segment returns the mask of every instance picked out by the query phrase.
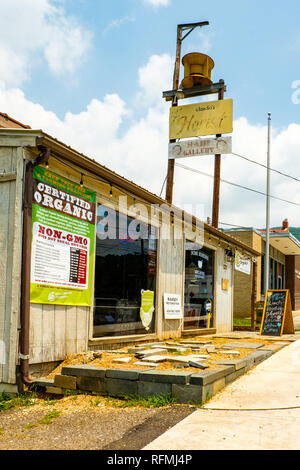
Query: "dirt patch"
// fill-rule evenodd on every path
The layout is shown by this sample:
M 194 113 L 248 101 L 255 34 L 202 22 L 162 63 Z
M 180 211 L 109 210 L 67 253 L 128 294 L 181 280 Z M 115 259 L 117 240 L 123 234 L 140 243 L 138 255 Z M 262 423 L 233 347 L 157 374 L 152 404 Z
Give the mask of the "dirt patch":
M 149 366 L 138 365 L 134 364 L 139 360 L 134 355 L 127 353 L 128 349 L 126 346 L 117 352 L 105 351 L 101 351 L 101 358 L 95 358 L 92 351 L 82 354 L 74 354 L 66 356 L 65 360 L 54 370 L 46 377 L 52 379 L 56 375 L 60 374 L 62 367 L 72 365 L 87 364 L 103 368 L 111 368 L 133 370 L 150 370 Z M 233 349 L 241 353 L 238 355 L 222 354 L 216 350 L 215 352 L 207 353 L 206 348 L 199 348 L 198 354 L 208 354 L 210 358 L 204 361 L 210 369 L 216 368 L 218 365 L 215 363 L 228 359 L 241 359 L 249 355 L 254 350 L 236 347 Z M 210 345 L 218 347 L 225 346 L 230 343 L 242 343 L 249 342 L 249 338 L 243 339 L 213 338 L 206 338 Z M 165 361 L 158 364 L 155 370 L 181 370 L 173 366 L 174 362 Z M 162 355 L 168 355 L 179 359 L 187 355 L 196 354 L 191 348 L 186 351 L 181 353 L 165 353 Z M 125 357 L 131 357 L 131 362 L 124 364 L 113 362 L 114 359 L 124 358 Z M 251 338 L 250 343 L 262 343 L 266 346 L 273 341 L 264 341 Z M 183 341 L 204 341 L 203 335 L 198 337 L 187 338 Z M 199 372 L 199 368 L 191 367 L 183 368 L 184 371 Z M 150 348 L 145 344 L 145 349 Z M 165 342 L 162 342 L 162 349 Z M 177 344 L 179 340 L 173 342 Z M 172 341 L 168 341 L 169 345 Z
M 111 405 L 105 398 L 81 395 L 51 400 L 36 398 L 34 406 L 18 408 L 0 412 L 0 450 L 94 450 L 109 449 L 113 450 L 124 449 L 141 449 L 168 429 L 194 411 L 194 408 L 186 405 L 177 405 L 161 408 L 149 408 L 135 407 L 122 409 Z

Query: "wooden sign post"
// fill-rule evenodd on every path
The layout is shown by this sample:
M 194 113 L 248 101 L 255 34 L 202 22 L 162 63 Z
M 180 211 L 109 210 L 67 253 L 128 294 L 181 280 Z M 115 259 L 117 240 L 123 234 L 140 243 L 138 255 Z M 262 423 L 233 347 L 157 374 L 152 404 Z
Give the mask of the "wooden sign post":
M 290 290 L 267 290 L 265 300 L 260 332 L 260 335 L 280 336 L 283 334 L 295 334 L 290 294 Z

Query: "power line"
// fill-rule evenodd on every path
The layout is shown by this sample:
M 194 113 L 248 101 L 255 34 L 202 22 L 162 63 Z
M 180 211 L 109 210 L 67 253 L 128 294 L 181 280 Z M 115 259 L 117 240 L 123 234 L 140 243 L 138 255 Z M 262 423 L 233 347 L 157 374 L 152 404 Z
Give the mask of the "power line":
M 259 166 L 263 167 L 264 169 L 268 169 L 267 165 L 265 165 L 249 158 L 244 156 L 243 155 L 232 152 L 231 155 L 233 155 L 243 159 Z M 282 176 L 292 179 L 298 182 L 300 182 L 300 179 L 297 178 L 293 176 L 287 174 L 279 170 L 273 168 L 269 168 L 270 170 L 281 175 Z
M 237 187 L 241 189 L 247 190 L 261 195 L 266 196 L 266 193 L 235 183 L 232 182 L 221 178 L 221 182 Z M 199 170 L 194 169 L 178 163 L 176 163 L 176 166 L 180 167 L 186 170 L 206 176 L 212 178 L 214 178 L 214 176 Z M 270 195 L 271 198 L 290 204 L 295 205 L 300 207 L 300 203 L 298 203 L 280 198 L 275 196 Z

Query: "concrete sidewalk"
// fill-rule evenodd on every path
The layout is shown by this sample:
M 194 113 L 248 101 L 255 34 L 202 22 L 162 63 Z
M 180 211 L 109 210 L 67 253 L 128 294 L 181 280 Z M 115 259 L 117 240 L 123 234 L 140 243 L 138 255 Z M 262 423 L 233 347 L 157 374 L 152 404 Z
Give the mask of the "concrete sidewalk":
M 300 450 L 300 340 L 297 340 L 268 359 L 228 386 L 205 405 L 203 409 L 199 409 L 148 445 L 145 450 L 274 450 Z

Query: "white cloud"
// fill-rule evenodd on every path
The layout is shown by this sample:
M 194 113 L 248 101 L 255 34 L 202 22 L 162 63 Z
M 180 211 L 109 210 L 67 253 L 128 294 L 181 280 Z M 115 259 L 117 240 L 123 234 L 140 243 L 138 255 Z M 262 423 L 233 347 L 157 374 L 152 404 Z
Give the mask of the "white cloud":
M 91 43 L 91 33 L 83 29 L 76 19 L 66 14 L 62 7 L 52 0 L 11 0 L 1 2 L 0 29 L 0 57 L 1 79 L 8 87 L 19 86 L 29 77 L 34 66 L 44 57 L 50 69 L 55 75 L 62 75 L 66 73 L 72 73 L 80 66 Z
M 136 21 L 136 18 L 134 17 L 127 16 L 122 18 L 116 19 L 109 23 L 107 27 L 104 29 L 103 34 L 105 34 L 112 29 L 116 29 L 120 28 L 124 23 L 132 22 L 131 23 Z
M 144 0 L 144 2 L 152 5 L 156 7 L 161 6 L 167 6 L 171 4 L 171 0 Z
M 159 79 L 163 63 L 171 72 L 173 66 L 171 58 L 165 55 L 150 57 L 148 63 L 139 69 L 140 94 L 146 96 L 149 104 L 141 118 L 134 118 L 134 113 L 117 94 L 106 95 L 103 100 L 93 99 L 82 112 L 77 114 L 67 113 L 63 119 L 59 119 L 55 113 L 45 110 L 42 106 L 27 99 L 21 89 L 0 87 L 0 110 L 35 128 L 42 129 L 49 134 L 149 190 L 159 195 L 167 170 L 168 132 L 168 118 L 170 105 L 162 100 Z M 220 197 L 220 221 L 244 226 L 265 227 L 265 197 L 257 194 L 222 183 Z M 212 179 L 176 167 L 174 185 L 174 203 L 182 207 L 186 204 L 203 204 L 205 216 L 211 216 L 211 207 L 213 187 Z M 290 174 L 300 177 L 300 161 L 298 157 L 300 145 L 300 125 L 293 123 L 283 130 L 274 129 L 272 135 L 271 158 L 271 166 Z M 233 151 L 266 165 L 267 145 L 267 126 L 250 124 L 244 116 L 234 122 Z M 264 192 L 266 188 L 266 169 L 232 155 L 222 155 L 221 177 L 239 184 Z M 300 184 L 277 174 L 272 172 L 271 181 L 271 194 L 281 198 L 300 203 Z M 292 226 L 300 226 L 299 207 L 271 199 L 271 224 L 278 226 L 286 216 Z M 213 174 L 214 168 L 214 156 L 204 156 L 179 160 L 183 164 Z
M 186 52 L 200 52 L 208 55 L 212 47 L 213 37 L 214 36 L 212 32 L 208 29 L 205 26 L 203 30 L 202 28 L 197 30 L 197 34 L 194 34 L 189 42 L 187 47 Z M 186 45 L 183 42 L 184 46 Z
M 168 54 L 164 54 L 160 55 L 152 55 L 148 61 L 147 64 L 141 67 L 138 72 L 138 81 L 141 91 L 138 93 L 137 100 L 141 104 L 146 106 L 153 105 L 159 106 L 164 102 L 162 98 L 162 92 L 168 90 L 172 89 L 172 77 L 174 65 L 174 59 Z

